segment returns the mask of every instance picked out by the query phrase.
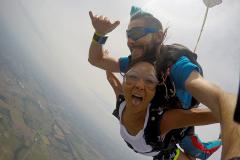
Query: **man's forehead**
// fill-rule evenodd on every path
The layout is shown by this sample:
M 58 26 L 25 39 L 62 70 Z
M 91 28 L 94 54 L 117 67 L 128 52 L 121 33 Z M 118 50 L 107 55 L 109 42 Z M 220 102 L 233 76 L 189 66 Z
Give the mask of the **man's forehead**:
M 132 20 L 129 22 L 128 29 L 130 29 L 134 27 L 147 27 L 151 28 L 154 26 L 151 24 L 147 23 L 145 19 L 143 18 L 138 18 L 133 20 Z

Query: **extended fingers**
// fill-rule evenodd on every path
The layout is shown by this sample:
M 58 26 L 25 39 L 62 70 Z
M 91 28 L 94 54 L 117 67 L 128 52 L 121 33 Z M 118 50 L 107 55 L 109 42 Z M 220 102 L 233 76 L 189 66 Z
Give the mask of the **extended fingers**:
M 89 15 L 92 20 L 93 20 L 94 16 L 93 18 L 93 14 L 92 11 L 89 11 Z
M 101 15 L 97 16 L 99 15 L 93 15 L 92 11 L 89 11 L 89 14 L 90 18 L 94 21 L 98 20 L 99 21 L 103 21 L 113 25 L 118 25 L 119 24 L 119 21 L 114 22 L 116 23 L 111 23 L 109 19 L 108 18 L 108 17 Z M 117 22 L 118 24 L 116 24 Z
M 108 18 L 101 15 L 99 16 L 97 15 L 93 15 L 92 11 L 89 11 L 89 15 L 92 20 L 101 20 L 102 21 L 107 19 Z
M 103 35 L 108 33 L 110 32 L 117 27 L 120 23 L 119 21 L 112 22 L 106 17 L 102 15 L 98 16 L 99 15 L 95 15 L 91 12 L 93 11 L 89 11 L 89 15 L 91 19 L 93 27 L 94 27 L 96 32 Z

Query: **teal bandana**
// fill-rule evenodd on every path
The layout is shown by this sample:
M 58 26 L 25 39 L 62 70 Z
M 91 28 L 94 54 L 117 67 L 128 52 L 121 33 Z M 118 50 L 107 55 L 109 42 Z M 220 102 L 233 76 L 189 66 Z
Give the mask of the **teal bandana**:
M 131 9 L 130 13 L 130 17 L 132 17 L 136 15 L 146 15 L 153 16 L 153 15 L 147 12 L 143 11 L 140 7 L 134 6 L 132 6 Z

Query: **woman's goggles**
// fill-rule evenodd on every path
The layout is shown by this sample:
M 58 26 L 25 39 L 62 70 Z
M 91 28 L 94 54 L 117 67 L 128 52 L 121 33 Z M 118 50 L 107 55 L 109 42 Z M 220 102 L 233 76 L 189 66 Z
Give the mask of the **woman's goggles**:
M 132 28 L 126 31 L 127 35 L 127 38 L 131 38 L 132 40 L 136 41 L 146 35 L 150 33 L 154 33 L 159 31 L 159 29 L 155 28 L 149 28 L 139 27 L 136 27 Z
M 124 76 L 124 80 L 126 83 L 127 84 L 131 84 L 129 85 L 136 84 L 141 78 L 143 81 L 145 86 L 149 88 L 150 89 L 154 89 L 159 83 L 159 82 L 155 76 L 149 75 L 142 75 L 134 71 L 131 71 L 127 72 Z

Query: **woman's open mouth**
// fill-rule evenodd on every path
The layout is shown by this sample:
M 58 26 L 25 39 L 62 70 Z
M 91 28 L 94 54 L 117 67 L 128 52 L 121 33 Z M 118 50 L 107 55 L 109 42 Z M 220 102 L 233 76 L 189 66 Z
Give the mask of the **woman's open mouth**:
M 143 100 L 143 97 L 138 95 L 132 95 L 132 104 L 136 106 L 140 104 Z

